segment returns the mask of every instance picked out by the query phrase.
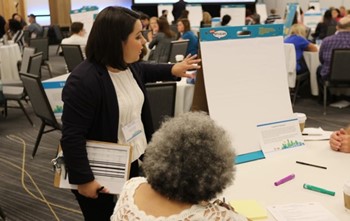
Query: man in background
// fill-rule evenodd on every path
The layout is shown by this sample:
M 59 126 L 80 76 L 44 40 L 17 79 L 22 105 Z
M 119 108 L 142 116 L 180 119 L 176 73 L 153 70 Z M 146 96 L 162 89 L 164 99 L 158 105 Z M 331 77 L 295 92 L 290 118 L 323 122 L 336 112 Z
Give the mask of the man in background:
M 30 24 L 25 28 L 31 33 L 31 37 L 33 38 L 42 36 L 43 32 L 43 28 L 36 22 L 36 16 L 34 14 L 30 14 L 28 17 L 28 21 Z
M 186 10 L 186 5 L 187 3 L 183 0 L 179 0 L 179 1 L 173 4 L 173 8 L 172 12 L 174 19 L 174 23 L 176 23 L 179 18 L 184 10 Z

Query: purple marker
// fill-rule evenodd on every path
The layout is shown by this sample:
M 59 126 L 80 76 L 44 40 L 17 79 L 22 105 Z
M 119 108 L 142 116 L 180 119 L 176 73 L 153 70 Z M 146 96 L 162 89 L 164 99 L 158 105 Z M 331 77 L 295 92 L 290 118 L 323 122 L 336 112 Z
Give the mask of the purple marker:
M 274 182 L 274 185 L 277 186 L 281 185 L 282 184 L 295 178 L 295 174 L 290 174 L 292 175 L 287 175 L 289 176 L 285 177 L 278 181 Z

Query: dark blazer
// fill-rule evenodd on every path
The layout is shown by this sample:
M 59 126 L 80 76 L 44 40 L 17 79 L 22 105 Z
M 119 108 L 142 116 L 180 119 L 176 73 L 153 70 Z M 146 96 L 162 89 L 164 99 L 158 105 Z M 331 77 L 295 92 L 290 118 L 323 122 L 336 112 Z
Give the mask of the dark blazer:
M 184 2 L 186 1 L 180 0 L 179 1 L 173 4 L 173 8 L 172 13 L 174 17 L 174 22 L 178 21 L 177 20 L 180 16 L 183 10 L 184 11 L 186 8 L 186 4 L 188 3 Z
M 62 120 L 63 125 L 61 143 L 65 159 L 65 162 L 69 172 L 69 181 L 73 184 L 83 184 L 95 180 L 88 162 L 86 148 L 86 140 L 95 140 L 109 142 L 118 142 L 118 128 L 119 114 L 118 102 L 115 89 L 106 67 L 93 63 L 86 60 L 77 67 L 73 71 L 68 78 L 62 93 L 62 98 L 64 105 Z M 164 80 L 175 80 L 171 73 L 172 65 L 166 64 L 133 63 L 130 67 L 134 77 L 145 96 L 141 116 L 145 131 L 147 141 L 149 141 L 154 131 L 149 104 L 145 91 L 144 83 Z

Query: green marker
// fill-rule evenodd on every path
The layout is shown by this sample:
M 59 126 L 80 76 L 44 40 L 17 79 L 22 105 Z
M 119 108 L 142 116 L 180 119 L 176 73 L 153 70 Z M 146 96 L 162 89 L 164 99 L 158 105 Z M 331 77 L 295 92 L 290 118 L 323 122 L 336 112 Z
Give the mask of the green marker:
M 335 192 L 327 190 L 322 188 L 307 184 L 305 184 L 304 183 L 303 188 L 306 189 L 318 192 L 329 195 L 334 196 L 335 194 Z

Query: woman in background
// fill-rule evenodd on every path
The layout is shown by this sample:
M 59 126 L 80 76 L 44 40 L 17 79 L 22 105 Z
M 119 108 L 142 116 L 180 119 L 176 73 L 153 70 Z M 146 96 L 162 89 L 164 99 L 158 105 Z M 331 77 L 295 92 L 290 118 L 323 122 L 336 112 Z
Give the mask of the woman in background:
M 323 16 L 323 18 L 322 22 L 318 23 L 316 27 L 315 31 L 312 35 L 313 39 L 313 42 L 316 42 L 316 40 L 321 40 L 327 37 L 327 32 L 328 28 L 333 26 L 334 28 L 337 24 L 337 22 L 333 19 L 332 14 L 332 10 L 327 10 Z
M 294 45 L 296 53 L 297 66 L 296 68 L 297 74 L 299 74 L 304 73 L 308 71 L 308 69 L 305 62 L 303 58 L 303 52 L 306 51 L 310 51 L 317 52 L 318 50 L 316 45 L 310 42 L 306 39 L 306 29 L 304 25 L 302 24 L 293 24 L 291 28 L 291 33 L 284 41 L 284 43 L 290 43 Z
M 10 19 L 9 22 L 9 32 L 11 40 L 12 40 L 19 45 L 20 51 L 23 52 L 23 49 L 25 45 L 24 37 L 24 33 L 23 28 L 20 22 L 14 19 Z
M 158 18 L 156 17 L 151 17 L 150 20 L 149 28 L 149 32 L 147 34 L 147 41 L 150 42 L 153 40 L 153 39 L 157 34 L 159 30 L 158 22 Z
M 200 27 L 202 28 L 207 27 L 211 27 L 212 25 L 212 18 L 209 12 L 203 11 L 202 16 L 202 21 L 200 23 Z
M 230 139 L 227 132 L 216 124 L 205 112 L 189 112 L 173 118 L 162 124 L 161 128 L 154 134 L 145 154 L 143 167 L 146 177 L 133 178 L 125 184 L 110 221 L 130 220 L 189 221 L 205 220 L 210 221 L 246 221 L 246 218 L 224 207 L 210 202 L 232 182 L 234 177 L 234 164 L 233 160 L 235 156 Z
M 171 41 L 176 40 L 176 36 L 174 32 L 170 30 L 169 22 L 165 19 L 158 19 L 158 24 L 159 30 L 157 34 L 150 43 L 149 45 L 149 49 L 153 49 L 154 45 L 156 47 L 153 52 L 151 57 L 149 59 L 150 61 L 154 61 L 157 63 L 164 63 L 168 62 L 168 58 L 170 53 L 171 43 Z
M 189 41 L 188 47 L 186 53 L 186 55 L 194 55 L 198 54 L 198 39 L 196 35 L 191 31 L 190 23 L 188 19 L 186 18 L 181 18 L 183 19 L 179 19 L 177 23 L 177 29 L 180 35 L 179 40 L 183 40 L 188 39 Z

